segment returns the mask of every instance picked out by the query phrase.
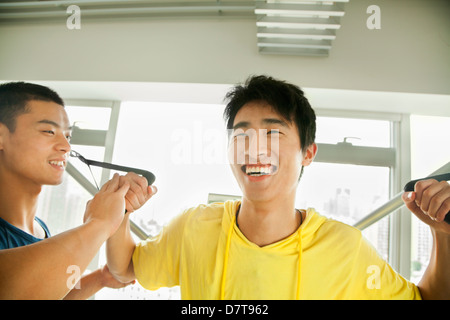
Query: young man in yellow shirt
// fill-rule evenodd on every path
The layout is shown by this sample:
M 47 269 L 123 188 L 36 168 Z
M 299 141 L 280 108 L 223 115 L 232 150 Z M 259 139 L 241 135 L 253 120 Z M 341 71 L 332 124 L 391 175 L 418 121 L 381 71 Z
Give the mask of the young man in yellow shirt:
M 431 227 L 434 239 L 434 248 L 430 264 L 418 286 L 404 279 L 391 268 L 362 237 L 360 231 L 342 223 L 325 218 L 312 209 L 299 210 L 294 207 L 297 186 L 304 167 L 309 165 L 316 155 L 315 132 L 315 114 L 301 90 L 296 86 L 264 76 L 251 77 L 243 86 L 236 86 L 227 96 L 229 102 L 225 111 L 227 127 L 230 131 L 229 146 L 230 167 L 243 193 L 242 201 L 229 201 L 221 204 L 203 205 L 187 210 L 177 217 L 158 235 L 136 245 L 130 235 L 127 217 L 117 231 L 107 242 L 107 257 L 110 270 L 119 280 L 127 282 L 136 278 L 145 288 L 152 289 L 180 285 L 182 299 L 399 299 L 450 298 L 450 275 L 446 266 L 450 265 L 450 226 L 442 221 L 450 208 L 450 184 L 428 180 L 417 183 L 415 192 L 404 194 L 404 201 L 410 210 Z

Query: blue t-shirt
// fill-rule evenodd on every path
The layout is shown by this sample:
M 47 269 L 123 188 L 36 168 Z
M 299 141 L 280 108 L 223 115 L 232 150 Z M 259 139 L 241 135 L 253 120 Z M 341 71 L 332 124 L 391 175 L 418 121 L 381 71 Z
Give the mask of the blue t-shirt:
M 27 245 L 35 243 L 44 239 L 37 238 L 14 226 L 9 223 L 1 218 L 0 219 L 0 250 L 4 249 L 8 249 Z M 40 225 L 44 230 L 46 234 L 46 238 L 50 237 L 50 233 L 46 225 L 43 221 L 36 217 L 34 218 Z

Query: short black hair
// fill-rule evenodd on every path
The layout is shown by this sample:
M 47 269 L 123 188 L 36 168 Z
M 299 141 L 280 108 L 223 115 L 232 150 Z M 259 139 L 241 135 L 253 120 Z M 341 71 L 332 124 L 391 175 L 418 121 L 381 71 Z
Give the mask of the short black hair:
M 16 127 L 16 120 L 17 116 L 28 112 L 27 103 L 32 100 L 47 101 L 54 102 L 64 107 L 64 101 L 56 92 L 49 88 L 41 85 L 23 82 L 8 82 L 0 85 L 0 122 L 6 125 L 11 132 L 14 132 Z
M 302 151 L 304 152 L 315 141 L 316 125 L 316 116 L 314 111 L 310 105 L 302 90 L 298 86 L 263 75 L 249 77 L 243 85 L 237 85 L 226 94 L 225 98 L 228 102 L 224 111 L 224 118 L 227 125 L 227 129 L 232 129 L 235 117 L 239 110 L 246 104 L 253 101 L 263 101 L 270 105 L 277 113 L 290 123 L 295 122 L 298 129 Z

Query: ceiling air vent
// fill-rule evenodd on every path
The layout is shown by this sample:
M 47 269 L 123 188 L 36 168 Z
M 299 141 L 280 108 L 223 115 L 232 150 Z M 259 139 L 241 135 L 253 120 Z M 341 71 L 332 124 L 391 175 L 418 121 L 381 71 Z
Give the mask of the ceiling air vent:
M 298 0 L 268 0 L 266 1 L 256 1 L 255 12 L 257 19 L 257 35 L 259 52 L 263 54 L 281 54 L 315 56 L 328 56 L 332 46 L 332 41 L 336 39 L 336 31 L 341 27 L 340 20 L 345 14 L 344 7 L 344 3 L 350 0 L 337 0 L 333 1 L 313 0 L 306 1 Z

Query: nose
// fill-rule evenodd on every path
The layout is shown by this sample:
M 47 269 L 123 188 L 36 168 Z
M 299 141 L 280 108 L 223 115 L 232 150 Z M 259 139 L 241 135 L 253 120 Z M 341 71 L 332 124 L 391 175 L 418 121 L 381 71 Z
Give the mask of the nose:
M 58 138 L 58 143 L 57 141 L 56 149 L 60 151 L 64 151 L 64 153 L 69 153 L 71 149 L 71 146 L 69 141 L 65 134 L 60 134 Z

